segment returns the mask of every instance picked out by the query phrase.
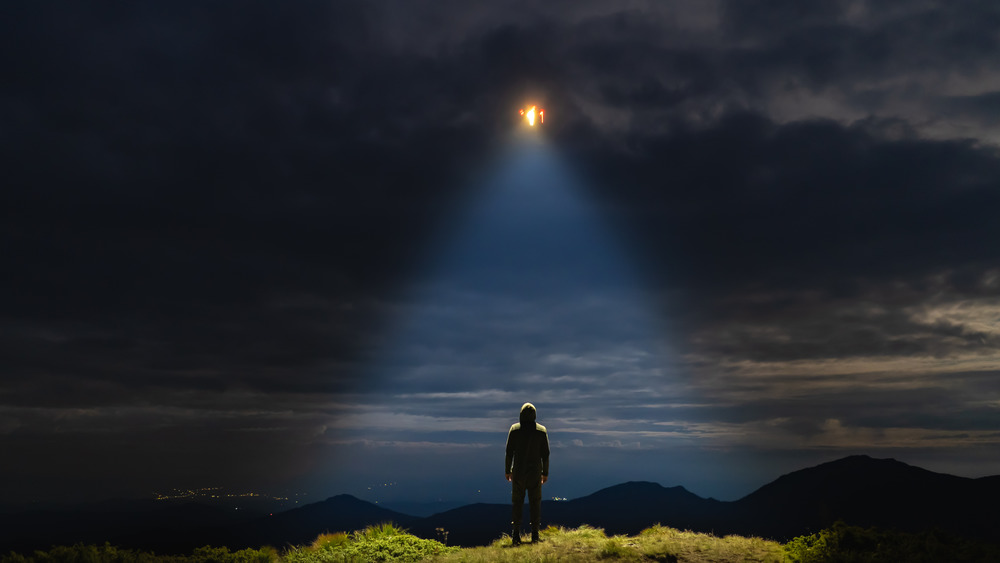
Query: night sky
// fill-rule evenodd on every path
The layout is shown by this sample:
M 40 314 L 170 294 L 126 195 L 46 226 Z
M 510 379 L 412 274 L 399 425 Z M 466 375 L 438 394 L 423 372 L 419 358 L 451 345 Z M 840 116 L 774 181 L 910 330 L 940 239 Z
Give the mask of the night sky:
M 0 503 L 143 496 L 174 487 L 212 486 L 394 500 L 506 501 L 502 445 L 523 401 L 532 401 L 551 435 L 551 477 L 544 496 L 576 497 L 627 480 L 649 480 L 732 501 L 786 472 L 855 453 L 888 458 L 973 478 L 1000 473 L 1000 9 L 995 1 L 846 1 L 368 2 L 5 2 L 0 9 L 0 141 L 3 176 L 0 200 Z M 533 103 L 545 108 L 545 127 L 527 128 L 517 110 Z

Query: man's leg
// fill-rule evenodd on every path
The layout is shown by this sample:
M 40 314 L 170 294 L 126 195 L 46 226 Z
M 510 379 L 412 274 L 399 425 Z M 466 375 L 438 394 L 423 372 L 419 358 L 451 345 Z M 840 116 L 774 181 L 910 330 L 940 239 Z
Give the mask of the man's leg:
M 523 509 L 523 503 L 526 490 L 525 491 L 524 481 L 516 478 L 512 480 L 512 538 L 512 546 L 521 544 L 520 537 Z
M 539 542 L 539 537 L 541 498 L 542 489 L 540 481 L 533 487 L 527 490 L 528 494 L 530 511 L 532 538 L 532 542 Z

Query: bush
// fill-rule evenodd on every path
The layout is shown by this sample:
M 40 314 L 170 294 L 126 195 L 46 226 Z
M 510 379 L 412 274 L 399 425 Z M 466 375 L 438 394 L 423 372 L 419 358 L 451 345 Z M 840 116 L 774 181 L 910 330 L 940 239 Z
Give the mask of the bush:
M 915 563 L 947 561 L 958 563 L 976 563 L 984 561 L 1000 561 L 1000 548 L 959 538 L 939 531 L 933 531 L 914 534 L 870 528 L 866 529 L 837 522 L 831 527 L 810 535 L 795 538 L 785 545 L 785 550 L 792 563 L 862 563 L 890 561 L 904 561 Z
M 393 537 L 407 534 L 407 530 L 399 527 L 390 522 L 386 522 L 366 527 L 364 530 L 357 531 L 352 534 L 354 541 L 369 541 L 382 538 Z
M 434 540 L 424 540 L 411 535 L 383 536 L 376 539 L 352 542 L 345 548 L 344 553 L 350 557 L 356 557 L 358 561 L 379 562 L 396 562 L 413 563 L 437 554 L 455 550 L 459 548 L 449 548 Z
M 390 562 L 413 563 L 434 555 L 459 550 L 454 547 L 449 548 L 437 541 L 420 539 L 407 533 L 405 529 L 400 528 L 391 523 L 383 523 L 354 532 L 349 535 L 344 533 L 324 534 L 318 537 L 309 547 L 294 549 L 285 554 L 283 563 L 316 563 L 371 562 L 375 563 Z
M 350 537 L 345 532 L 339 532 L 335 533 L 327 533 L 319 535 L 313 542 L 310 547 L 312 550 L 329 549 L 335 549 L 341 547 L 350 541 Z

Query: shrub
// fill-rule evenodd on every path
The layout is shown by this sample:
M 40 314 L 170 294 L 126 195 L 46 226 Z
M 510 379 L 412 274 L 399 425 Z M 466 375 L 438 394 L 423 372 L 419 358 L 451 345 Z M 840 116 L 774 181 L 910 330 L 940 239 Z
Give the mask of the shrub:
M 831 527 L 810 535 L 795 538 L 785 545 L 786 554 L 793 563 L 865 563 L 883 561 L 904 561 L 916 563 L 947 561 L 956 563 L 990 561 L 1000 561 L 1000 548 L 959 538 L 939 531 L 931 531 L 914 534 L 870 528 L 866 529 L 837 522 Z
M 375 525 L 367 526 L 364 530 L 357 531 L 352 534 L 353 541 L 369 541 L 381 538 L 393 537 L 407 534 L 407 530 L 396 526 L 391 522 L 386 522 Z
M 388 562 L 413 563 L 437 554 L 460 550 L 455 547 L 448 547 L 437 541 L 417 538 L 391 523 L 383 523 L 348 534 L 344 533 L 322 534 L 309 547 L 292 549 L 283 556 L 283 563 L 334 563 L 371 562 L 375 563 Z
M 434 555 L 451 551 L 458 551 L 455 547 L 450 548 L 436 541 L 421 539 L 411 535 L 400 534 L 402 535 L 384 536 L 369 540 L 357 541 L 351 543 L 345 547 L 344 554 L 360 561 L 373 562 L 391 562 L 414 563 Z
M 333 549 L 343 546 L 350 541 L 349 535 L 344 532 L 338 532 L 336 533 L 328 533 L 320 534 L 313 542 L 310 547 L 312 550 Z

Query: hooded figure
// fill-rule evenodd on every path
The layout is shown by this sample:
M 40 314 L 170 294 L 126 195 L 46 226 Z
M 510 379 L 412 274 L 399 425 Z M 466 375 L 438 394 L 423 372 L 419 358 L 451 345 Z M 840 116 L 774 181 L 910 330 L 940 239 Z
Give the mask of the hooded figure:
M 520 536 L 524 496 L 527 491 L 529 501 L 532 537 L 533 542 L 539 541 L 538 533 L 540 522 L 541 494 L 541 485 L 547 481 L 549 465 L 549 447 L 546 427 L 536 423 L 536 408 L 530 403 L 525 403 L 521 408 L 518 423 L 513 424 L 509 431 L 506 445 L 505 468 L 506 479 L 512 482 L 512 545 L 520 544 Z

